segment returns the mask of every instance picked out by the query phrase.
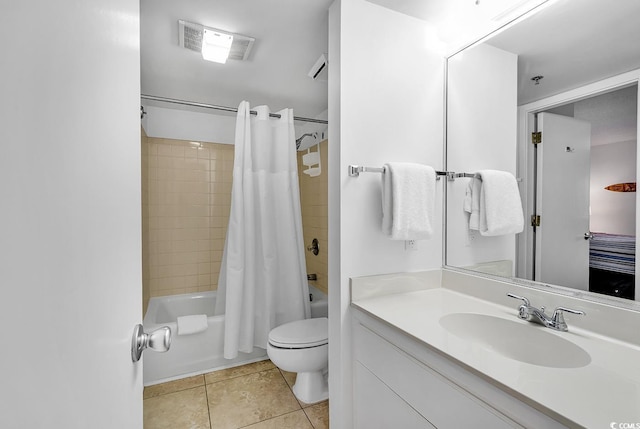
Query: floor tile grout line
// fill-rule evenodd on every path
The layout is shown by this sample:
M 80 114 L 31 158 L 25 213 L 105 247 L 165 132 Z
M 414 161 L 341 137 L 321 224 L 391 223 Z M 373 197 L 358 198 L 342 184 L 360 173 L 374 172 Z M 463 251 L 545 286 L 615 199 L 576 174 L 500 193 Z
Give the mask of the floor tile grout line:
M 249 427 L 257 424 L 266 422 L 286 415 L 295 413 L 301 411 L 303 411 L 303 409 L 298 409 L 274 416 L 271 417 L 267 419 L 252 423 L 249 424 L 244 426 L 237 427 L 236 429 L 241 429 Z M 305 412 L 305 416 L 308 421 L 308 415 L 307 417 Z M 310 422 L 311 426 L 314 427 L 312 423 Z
M 202 374 L 205 376 L 204 381 L 205 385 L 212 384 L 241 377 L 254 374 L 270 371 L 272 371 L 279 368 L 275 367 L 263 370 L 247 373 L 238 375 L 207 383 L 206 378 L 206 374 Z
M 262 420 L 258 422 L 252 423 L 253 424 L 261 423 L 269 420 L 284 416 L 285 415 L 293 413 L 300 411 L 304 411 L 304 410 L 291 389 L 284 376 L 281 369 L 276 367 L 280 376 L 285 385 L 288 387 L 296 401 L 297 409 L 282 413 L 283 414 L 274 415 L 267 419 Z M 249 426 L 249 425 L 243 426 L 243 428 Z M 308 419 L 305 412 L 305 417 Z M 313 427 L 313 424 L 310 425 Z M 242 428 L 237 428 L 240 429 Z
M 146 398 L 143 397 L 143 400 L 146 400 L 155 398 L 175 393 L 177 393 L 193 389 L 200 387 L 205 387 L 207 386 L 203 383 L 204 384 L 194 385 L 196 386 L 186 387 L 182 388 L 168 392 L 162 393 Z
M 202 384 L 199 384 L 195 386 L 180 388 L 182 389 L 173 390 L 170 392 L 161 393 L 157 395 L 151 396 L 147 398 L 144 398 L 144 389 L 142 394 L 143 396 L 142 400 L 146 401 L 147 399 L 151 399 L 156 398 L 160 396 L 169 395 L 173 393 L 183 392 L 186 390 L 194 389 L 198 387 L 206 386 L 204 376 L 204 374 L 200 374 L 203 375 L 202 382 Z M 166 383 L 173 383 L 173 381 L 169 381 Z M 154 386 L 159 386 L 159 384 L 155 384 Z
M 283 372 L 279 367 L 278 369 L 279 371 L 281 376 L 282 376 L 287 386 L 298 402 L 299 403 L 298 399 L 295 396 L 295 394 L 292 389 L 292 386 L 290 386 L 286 379 L 286 378 Z M 301 407 L 302 409 L 302 406 Z
M 315 429 L 315 426 L 311 420 L 305 409 L 303 407 L 302 411 L 303 411 L 305 416 L 309 422 L 311 426 L 311 427 Z
M 311 410 L 311 408 L 313 408 L 325 402 L 326 401 L 322 401 L 317 403 L 316 403 L 306 408 L 303 408 L 303 410 L 307 416 L 307 418 L 311 421 L 311 419 L 308 413 L 307 414 L 307 410 Z M 327 419 L 329 418 L 328 411 L 328 400 L 326 400 L 327 404 L 327 415 L 326 413 Z M 314 429 L 318 429 L 314 423 L 312 422 L 311 422 L 312 426 Z
M 285 379 L 285 382 L 291 392 L 298 403 L 301 409 L 303 409 L 308 408 L 316 404 L 307 404 L 300 401 L 297 397 L 293 391 L 293 386 L 290 386 L 286 379 L 286 378 L 283 372 L 284 371 L 279 368 L 278 369 L 282 377 Z
M 270 369 L 246 374 L 240 376 L 222 380 L 217 381 L 208 385 L 205 384 L 205 391 L 207 391 L 206 387 L 221 382 L 230 380 L 236 378 L 252 375 L 259 373 L 267 372 L 277 370 L 277 371 L 285 385 L 291 390 L 290 386 L 288 384 L 284 376 L 279 368 L 275 367 Z M 260 423 L 276 418 L 292 413 L 300 411 L 304 411 L 302 407 L 295 397 L 292 391 L 291 392 L 296 400 L 297 409 L 291 410 L 280 414 L 274 415 L 266 419 L 243 426 L 238 427 L 235 429 L 241 429 L 255 424 Z M 207 400 L 207 405 L 209 406 L 208 398 Z M 209 410 L 209 416 L 210 414 L 210 408 Z M 305 415 L 306 418 L 306 412 Z
M 272 372 L 275 377 L 276 373 L 280 375 L 280 380 L 284 382 L 292 396 L 294 397 L 296 406 L 295 409 L 276 415 L 272 415 L 270 418 L 240 427 L 245 428 L 251 425 L 267 421 L 303 410 L 306 419 L 309 423 L 311 428 L 316 429 L 307 410 L 318 404 L 306 404 L 299 401 L 295 395 L 292 388 L 293 386 L 289 384 L 288 379 L 280 368 L 274 366 L 271 368 L 258 370 L 218 380 L 211 383 L 207 383 L 206 373 L 200 374 L 195 377 L 202 377 L 196 380 L 198 384 L 194 386 L 178 388 L 178 389 L 158 394 L 145 399 L 150 399 L 159 398 L 164 396 L 201 388 L 204 388 L 208 419 L 209 429 L 213 429 L 212 418 L 212 412 L 208 397 L 208 386 L 210 385 L 215 389 L 214 385 L 221 382 L 228 381 L 243 377 L 246 377 L 262 373 Z
M 212 429 L 211 417 L 211 413 L 210 406 L 208 398 L 208 391 L 206 383 L 204 385 L 205 395 L 207 410 L 208 415 L 209 429 Z
M 177 394 L 187 392 L 193 390 L 204 389 L 205 398 L 207 410 L 208 421 L 208 425 L 209 429 L 212 429 L 211 422 L 211 418 L 209 406 L 208 395 L 207 390 L 205 385 L 199 385 L 188 388 L 179 390 L 165 394 L 156 396 L 149 398 L 143 400 L 143 406 L 144 407 L 148 406 L 144 404 L 144 401 L 147 401 L 149 399 L 154 399 L 164 397 L 173 394 Z
M 303 410 L 303 408 L 302 406 L 295 395 L 295 394 L 292 389 L 292 388 L 287 381 L 285 376 L 280 368 L 277 368 L 280 375 L 283 381 L 293 396 L 296 401 L 297 405 L 299 406 L 299 410 Z

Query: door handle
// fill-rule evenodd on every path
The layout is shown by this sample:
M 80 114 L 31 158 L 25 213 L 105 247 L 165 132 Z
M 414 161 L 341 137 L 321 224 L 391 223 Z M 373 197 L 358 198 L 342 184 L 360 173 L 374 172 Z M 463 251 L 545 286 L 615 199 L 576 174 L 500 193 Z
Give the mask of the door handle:
M 590 232 L 585 233 L 584 235 L 584 239 L 587 240 L 593 240 L 594 237 L 592 232 L 588 231 Z
M 149 333 L 145 333 L 143 329 L 143 325 L 139 324 L 135 326 L 132 338 L 131 353 L 132 361 L 136 362 L 140 360 L 142 353 L 147 347 L 159 352 L 165 352 L 169 350 L 171 343 L 171 331 L 170 327 L 166 326 L 157 329 Z

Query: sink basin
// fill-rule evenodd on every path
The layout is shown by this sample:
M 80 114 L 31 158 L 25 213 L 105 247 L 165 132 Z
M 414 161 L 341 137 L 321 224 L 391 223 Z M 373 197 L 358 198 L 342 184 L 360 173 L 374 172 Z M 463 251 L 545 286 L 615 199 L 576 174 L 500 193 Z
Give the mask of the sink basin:
M 557 368 L 578 368 L 588 365 L 591 361 L 590 355 L 581 347 L 566 339 L 547 331 L 548 328 L 517 320 L 510 320 L 482 314 L 470 313 L 454 313 L 442 317 L 439 324 L 449 332 L 458 337 L 479 344 L 508 358 L 534 365 Z

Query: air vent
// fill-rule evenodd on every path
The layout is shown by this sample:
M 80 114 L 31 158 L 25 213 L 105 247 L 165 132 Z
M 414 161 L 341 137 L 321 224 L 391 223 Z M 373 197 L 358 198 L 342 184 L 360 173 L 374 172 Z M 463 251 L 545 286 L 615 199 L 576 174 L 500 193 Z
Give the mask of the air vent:
M 328 64 L 327 59 L 325 54 L 322 54 L 316 62 L 308 73 L 308 76 L 314 80 L 326 81 L 328 76 L 327 69 Z
M 203 32 L 205 27 L 202 25 L 181 20 L 179 20 L 179 46 L 201 53 L 202 47 Z M 233 41 L 228 59 L 244 61 L 248 59 L 250 53 L 256 38 L 253 38 L 238 34 L 233 34 Z M 226 31 L 206 27 L 209 29 L 223 33 L 232 34 Z

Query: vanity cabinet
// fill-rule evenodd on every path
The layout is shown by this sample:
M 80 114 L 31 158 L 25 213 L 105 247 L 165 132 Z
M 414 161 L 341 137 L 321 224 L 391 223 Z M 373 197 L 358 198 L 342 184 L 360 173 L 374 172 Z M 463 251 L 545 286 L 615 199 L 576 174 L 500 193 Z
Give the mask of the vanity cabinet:
M 470 427 L 491 428 L 562 428 L 566 426 L 501 389 L 479 375 L 416 339 L 354 308 L 352 323 L 354 370 L 354 415 L 355 427 L 364 429 L 393 427 L 412 428 L 436 428 L 440 429 Z
M 357 394 L 354 399 L 355 416 L 356 428 L 394 428 L 421 429 L 435 429 L 433 425 L 414 409 L 402 398 L 385 384 L 360 362 L 355 362 L 354 373 L 357 389 Z

